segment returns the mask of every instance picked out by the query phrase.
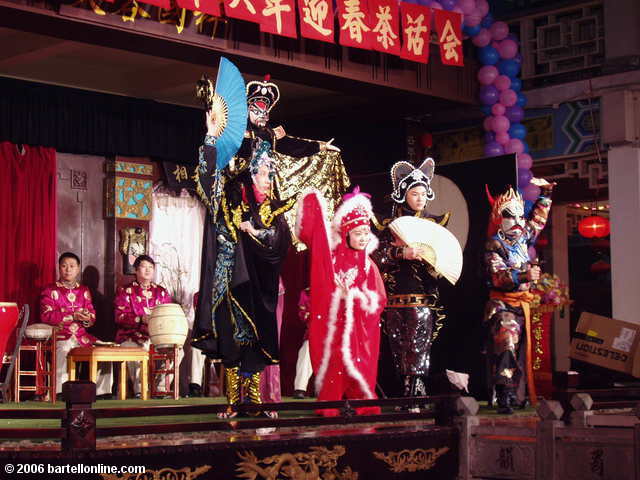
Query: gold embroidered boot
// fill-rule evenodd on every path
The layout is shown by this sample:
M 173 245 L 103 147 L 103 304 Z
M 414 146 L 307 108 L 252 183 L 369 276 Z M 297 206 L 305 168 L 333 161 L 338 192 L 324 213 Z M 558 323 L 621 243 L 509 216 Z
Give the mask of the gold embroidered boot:
M 246 400 L 251 404 L 258 405 L 263 405 L 260 386 L 262 372 L 257 372 L 248 377 L 243 377 L 243 385 L 245 389 Z M 260 412 L 252 412 L 248 415 L 255 416 L 262 416 L 270 418 L 277 418 L 277 412 L 267 411 L 262 411 Z
M 241 386 L 239 372 L 239 367 L 234 367 L 225 369 L 225 378 L 226 394 L 228 405 L 227 411 L 218 415 L 221 418 L 233 418 L 238 414 L 232 408 L 240 403 L 240 392 Z

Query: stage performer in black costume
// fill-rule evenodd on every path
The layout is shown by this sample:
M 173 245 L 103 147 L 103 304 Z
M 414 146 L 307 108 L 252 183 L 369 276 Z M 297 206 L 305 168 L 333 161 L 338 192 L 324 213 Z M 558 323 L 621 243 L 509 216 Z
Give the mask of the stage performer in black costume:
M 199 193 L 208 210 L 204 245 L 200 292 L 193 344 L 211 358 L 221 358 L 226 369 L 227 400 L 230 406 L 240 403 L 242 386 L 249 403 L 260 404 L 260 375 L 265 366 L 278 363 L 278 340 L 276 316 L 280 268 L 291 243 L 291 235 L 283 214 L 294 206 L 295 199 L 282 203 L 273 196 L 273 181 L 275 170 L 270 144 L 257 137 L 254 141 L 249 168 L 238 173 L 228 167 L 216 171 L 215 120 L 209 111 L 207 117 L 208 134 L 200 151 L 200 164 L 197 181 Z M 237 413 L 231 409 L 223 416 L 234 417 Z
M 377 227 L 383 230 L 380 236 L 380 246 L 372 255 L 379 267 L 384 280 L 388 299 L 387 307 L 382 314 L 384 330 L 388 339 L 396 371 L 404 383 L 403 396 L 414 396 L 426 393 L 426 378 L 429 371 L 431 346 L 443 324 L 445 316 L 439 302 L 438 275 L 430 265 L 420 259 L 421 247 L 404 246 L 386 226 L 394 219 L 403 216 L 415 216 L 431 220 L 445 227 L 450 217 L 449 213 L 437 217 L 430 214 L 426 208 L 427 202 L 436 198 L 430 184 L 434 174 L 434 160 L 428 157 L 417 169 L 407 161 L 396 162 L 391 169 L 393 190 L 391 197 L 394 203 L 391 218 L 385 220 Z M 416 411 L 420 407 L 414 406 L 411 410 Z

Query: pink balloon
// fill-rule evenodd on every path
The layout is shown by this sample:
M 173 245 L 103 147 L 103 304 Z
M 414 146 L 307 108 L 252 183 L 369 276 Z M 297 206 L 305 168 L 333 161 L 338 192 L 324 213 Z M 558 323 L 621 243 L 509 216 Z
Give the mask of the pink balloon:
M 490 116 L 488 116 L 484 119 L 483 124 L 483 126 L 484 130 L 488 132 L 493 130 L 493 123 L 494 117 Z
M 479 25 L 483 17 L 476 13 L 475 9 L 471 14 L 465 15 L 464 22 L 465 25 L 472 27 Z
M 521 153 L 517 155 L 517 165 L 518 169 L 522 169 L 526 170 L 531 168 L 533 164 L 533 160 L 531 156 L 529 154 L 525 153 Z
M 511 59 L 515 57 L 518 52 L 518 46 L 516 42 L 508 38 L 501 41 L 498 47 L 498 52 L 502 58 L 507 59 Z
M 497 41 L 504 40 L 507 36 L 509 32 L 509 28 L 507 24 L 501 21 L 497 21 L 492 24 L 490 28 L 492 35 L 493 39 Z
M 504 148 L 505 153 L 511 154 L 512 153 L 519 154 L 523 153 L 524 149 L 524 145 L 520 139 L 510 139 L 506 144 Z M 494 131 L 495 129 L 495 120 L 494 122 Z
M 502 116 L 497 116 L 493 117 L 492 130 L 497 133 L 507 132 L 510 126 L 510 122 L 505 116 L 501 115 Z
M 465 15 L 472 13 L 475 8 L 475 0 L 459 0 L 458 3 L 459 8 L 460 8 Z
M 495 86 L 498 90 L 503 91 L 509 89 L 511 85 L 511 80 L 508 76 L 504 75 L 500 75 L 496 77 L 495 82 Z
M 528 201 L 535 202 L 539 196 L 541 191 L 540 187 L 531 183 L 530 183 L 523 188 L 523 199 Z
M 489 3 L 485 0 L 477 0 L 476 3 L 476 8 L 479 12 L 482 17 L 486 16 L 489 12 Z
M 497 50 L 498 50 L 499 44 L 500 43 L 494 40 L 491 41 L 491 46 Z
M 499 101 L 506 107 L 510 107 L 516 104 L 518 98 L 516 92 L 510 89 L 509 89 L 502 91 L 500 94 Z
M 509 134 L 506 132 L 500 132 L 495 134 L 495 141 L 504 146 L 509 142 L 510 138 Z
M 488 29 L 483 29 L 472 39 L 472 43 L 476 46 L 480 48 L 487 46 L 491 41 L 491 34 Z
M 499 74 L 498 70 L 495 66 L 491 65 L 485 65 L 479 69 L 477 76 L 479 82 L 483 85 L 490 85 L 495 81 Z
M 506 109 L 503 105 L 499 103 L 495 103 L 491 108 L 491 111 L 494 116 L 501 116 L 505 114 L 506 110 Z
M 442 5 L 438 2 L 437 1 L 433 1 L 429 6 L 431 8 L 435 10 L 441 10 L 443 9 Z
M 537 252 L 534 246 L 530 246 L 528 249 L 528 252 L 530 260 L 535 260 L 538 258 L 537 253 Z

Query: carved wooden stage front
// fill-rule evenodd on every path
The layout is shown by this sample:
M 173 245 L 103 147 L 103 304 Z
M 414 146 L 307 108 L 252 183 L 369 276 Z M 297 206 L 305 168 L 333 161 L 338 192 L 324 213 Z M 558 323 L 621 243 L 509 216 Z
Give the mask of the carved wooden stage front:
M 454 411 L 461 400 L 458 394 L 420 399 L 433 405 L 429 411 L 418 414 L 395 412 L 391 406 L 399 400 L 312 403 L 294 402 L 277 404 L 280 411 L 310 409 L 319 406 L 326 408 L 341 408 L 341 416 L 330 418 L 311 416 L 302 418 L 214 420 L 210 422 L 96 427 L 96 419 L 184 414 L 209 415 L 224 411 L 225 405 L 192 405 L 110 409 L 92 408 L 93 397 L 80 389 L 72 392 L 67 389 L 64 397 L 70 399 L 65 410 L 0 410 L 0 418 L 60 418 L 61 428 L 11 430 L 0 428 L 0 438 L 59 438 L 60 442 L 45 442 L 42 446 L 0 445 L 0 463 L 42 464 L 55 473 L 55 467 L 64 465 L 125 466 L 144 465 L 146 475 L 131 474 L 122 476 L 104 473 L 71 478 L 133 479 L 240 479 L 299 480 L 412 479 L 455 479 L 458 471 L 460 437 Z M 383 405 L 385 414 L 373 416 L 355 416 L 352 408 L 375 403 Z M 245 413 L 257 410 L 251 406 L 240 409 Z M 58 477 L 54 474 L 45 478 L 70 478 L 69 474 Z M 67 382 L 66 386 L 89 382 Z

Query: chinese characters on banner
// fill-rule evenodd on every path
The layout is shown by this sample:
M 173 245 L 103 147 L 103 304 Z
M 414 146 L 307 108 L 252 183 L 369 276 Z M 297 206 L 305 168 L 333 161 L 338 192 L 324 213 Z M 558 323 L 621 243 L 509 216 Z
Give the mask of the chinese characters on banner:
M 334 16 L 332 0 L 298 0 L 298 9 L 300 17 L 300 32 L 302 37 L 318 40 L 331 43 L 334 43 Z
M 399 15 L 398 2 L 395 0 L 369 0 L 370 16 L 372 28 L 372 44 L 374 50 L 395 55 L 400 55 L 401 49 L 399 34 Z
M 364 49 L 371 50 L 373 46 L 371 40 L 371 31 L 369 15 L 368 0 L 337 0 L 338 14 L 340 29 L 339 43 L 344 46 L 354 47 Z
M 296 12 L 294 0 L 264 0 L 264 7 L 261 12 L 260 29 L 263 32 L 294 38 L 297 38 L 296 21 Z
M 227 17 L 243 20 L 255 23 L 261 23 L 262 11 L 265 7 L 265 0 L 224 0 L 224 10 Z
M 435 10 L 435 24 L 438 35 L 438 42 L 440 46 L 441 60 L 443 64 L 447 65 L 460 66 L 464 65 L 463 59 L 462 42 L 461 16 L 455 13 L 443 10 Z
M 192 11 L 197 11 L 214 16 L 220 17 L 222 14 L 220 6 L 221 2 L 220 0 L 176 0 L 178 7 L 183 8 Z
M 406 59 L 421 63 L 428 63 L 429 59 L 430 30 L 431 20 L 431 9 L 420 5 L 403 2 L 400 5 L 403 44 L 400 56 Z

